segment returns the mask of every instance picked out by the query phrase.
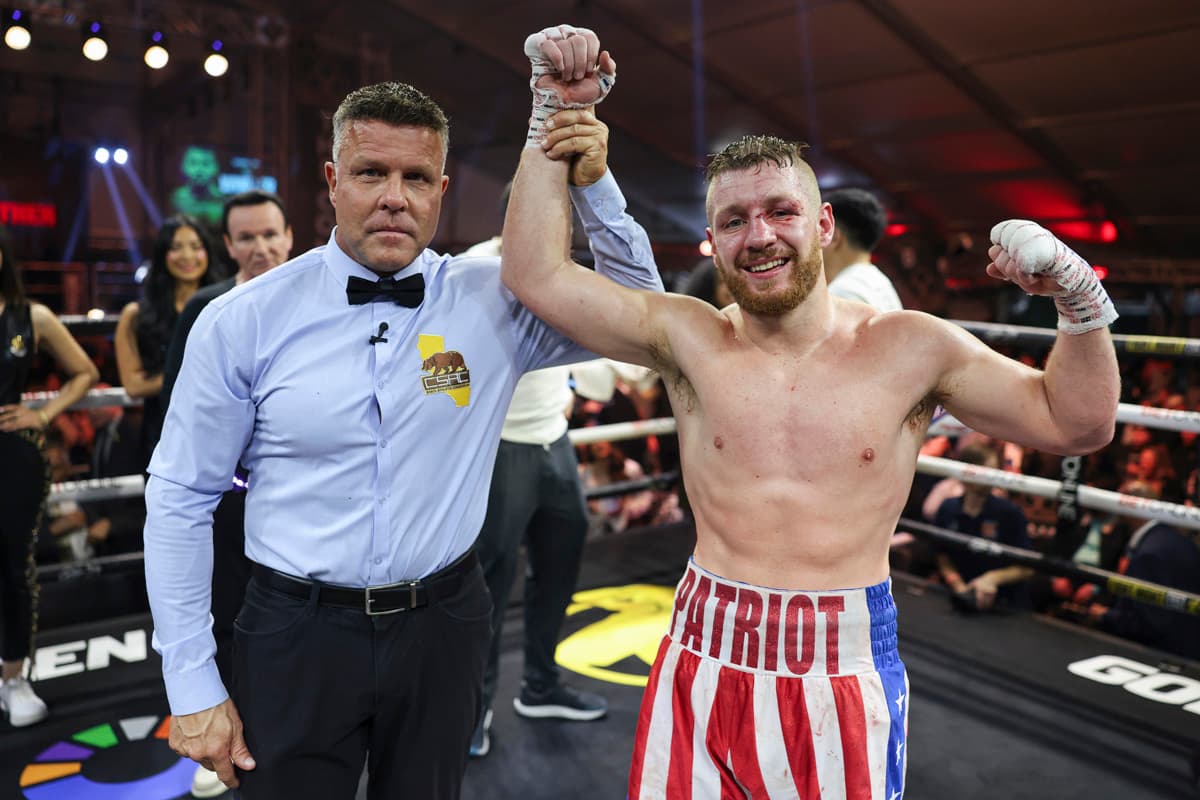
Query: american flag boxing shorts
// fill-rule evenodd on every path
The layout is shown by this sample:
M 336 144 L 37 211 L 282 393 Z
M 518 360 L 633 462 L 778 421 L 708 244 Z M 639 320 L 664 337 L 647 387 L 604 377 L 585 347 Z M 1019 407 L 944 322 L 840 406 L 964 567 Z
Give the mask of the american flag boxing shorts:
M 908 703 L 908 680 L 896 647 L 896 612 L 888 580 L 866 588 L 818 592 L 774 590 L 722 579 L 691 562 L 676 591 L 672 620 L 651 672 L 642 703 L 629 781 L 629 800 L 726 800 L 730 798 L 824 800 L 899 800 L 903 794 Z

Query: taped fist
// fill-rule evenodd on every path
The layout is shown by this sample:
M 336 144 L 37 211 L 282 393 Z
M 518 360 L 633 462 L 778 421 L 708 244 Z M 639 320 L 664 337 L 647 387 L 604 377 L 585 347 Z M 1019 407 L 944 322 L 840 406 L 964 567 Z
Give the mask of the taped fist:
M 533 34 L 525 40 L 524 51 L 530 60 L 532 75 L 530 84 L 533 95 L 533 106 L 526 146 L 541 146 L 546 134 L 546 119 L 559 110 L 588 108 L 602 101 L 615 83 L 615 62 L 607 52 L 600 52 L 598 37 L 591 30 L 560 24 Z
M 992 245 L 988 252 L 992 261 L 987 268 L 988 275 L 1015 283 L 1028 293 L 1053 296 L 1059 312 L 1059 329 L 1070 334 L 1079 334 L 1109 326 L 1117 317 L 1115 309 L 1091 266 L 1045 228 L 1026 220 L 1008 220 L 993 227 L 991 234 Z

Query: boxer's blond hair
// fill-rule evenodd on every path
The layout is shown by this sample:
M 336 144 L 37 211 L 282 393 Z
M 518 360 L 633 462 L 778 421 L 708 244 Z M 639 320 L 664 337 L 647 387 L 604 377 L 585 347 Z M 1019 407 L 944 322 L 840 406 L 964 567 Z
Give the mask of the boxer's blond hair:
M 795 168 L 813 204 L 820 206 L 820 195 L 818 183 L 814 172 L 802 155 L 809 145 L 805 142 L 786 140 L 772 135 L 744 135 L 723 148 L 719 153 L 712 155 L 705 171 L 705 181 L 709 194 L 715 178 L 725 173 L 760 168 L 764 165 L 771 165 L 780 169 Z
M 768 135 L 745 135 L 728 145 L 717 154 L 712 155 L 705 172 L 705 184 L 710 184 L 716 176 L 725 172 L 742 170 L 768 163 L 781 168 L 802 164 L 807 167 L 802 154 L 809 147 L 805 142 L 791 141 Z

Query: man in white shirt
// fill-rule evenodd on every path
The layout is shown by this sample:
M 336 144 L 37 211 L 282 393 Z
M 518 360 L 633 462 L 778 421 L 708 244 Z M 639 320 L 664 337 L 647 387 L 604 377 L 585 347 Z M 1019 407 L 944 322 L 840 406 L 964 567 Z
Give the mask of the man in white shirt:
M 825 271 L 829 292 L 835 296 L 866 303 L 880 311 L 902 310 L 902 303 L 889 278 L 870 261 L 870 254 L 884 235 L 887 223 L 886 211 L 875 196 L 861 189 L 838 189 L 824 194 L 823 198 L 832 208 L 835 228 L 833 238 L 829 245 L 822 248 Z

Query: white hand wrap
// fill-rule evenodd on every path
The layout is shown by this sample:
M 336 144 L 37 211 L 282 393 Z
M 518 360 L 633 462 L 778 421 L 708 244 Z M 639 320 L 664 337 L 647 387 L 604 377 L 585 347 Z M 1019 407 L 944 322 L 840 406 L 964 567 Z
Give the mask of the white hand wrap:
M 546 120 L 560 110 L 586 108 L 602 101 L 615 83 L 615 75 L 601 71 L 596 67 L 583 80 L 595 79 L 598 83 L 597 97 L 589 102 L 575 103 L 563 101 L 553 87 L 538 87 L 537 82 L 542 76 L 559 74 L 553 64 L 543 53 L 541 47 L 546 40 L 564 40 L 573 34 L 590 33 L 588 29 L 578 28 L 568 25 L 560 25 L 545 29 L 526 38 L 523 50 L 531 63 L 532 75 L 530 82 L 533 99 L 530 126 L 527 134 L 526 147 L 541 147 L 547 136 Z
M 1056 281 L 1062 289 L 1052 295 L 1059 313 L 1058 329 L 1068 334 L 1079 334 L 1108 326 L 1119 317 L 1111 300 L 1090 265 L 1049 231 L 1033 222 L 1025 220 L 1007 220 L 993 227 L 990 240 L 1004 249 L 995 261 L 1003 272 L 1013 267 L 1028 275 L 1044 275 Z

